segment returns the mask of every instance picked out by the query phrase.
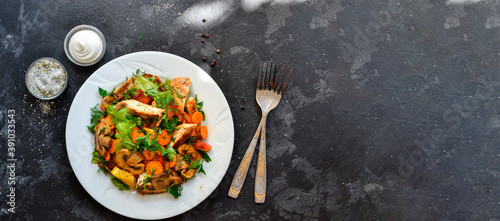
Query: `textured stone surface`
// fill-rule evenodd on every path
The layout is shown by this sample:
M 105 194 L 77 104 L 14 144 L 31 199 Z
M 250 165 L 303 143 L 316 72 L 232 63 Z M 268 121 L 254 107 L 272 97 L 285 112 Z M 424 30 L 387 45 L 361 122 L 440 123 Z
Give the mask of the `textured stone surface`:
M 100 205 L 83 189 L 73 173 L 67 156 L 64 133 L 67 114 L 72 101 L 79 88 L 95 70 L 110 60 L 129 53 L 148 50 L 167 52 L 181 56 L 200 66 L 216 81 L 228 100 L 235 123 L 235 144 L 230 167 L 218 188 L 201 204 L 172 220 L 282 220 L 500 220 L 500 178 L 500 82 L 499 69 L 500 49 L 500 3 L 492 0 L 406 0 L 400 1 L 318 0 L 112 1 L 18 1 L 6 0 L 0 8 L 0 123 L 1 127 L 0 178 L 1 219 L 36 220 L 59 219 L 84 220 L 128 220 Z M 229 185 L 260 118 L 260 111 L 255 101 L 255 84 L 260 62 L 269 60 L 283 62 L 295 68 L 281 103 L 268 117 L 268 196 L 264 206 L 253 203 L 253 186 L 256 162 L 255 155 L 242 193 L 236 201 L 227 196 Z M 54 57 L 63 63 L 70 75 L 68 87 L 62 96 L 52 101 L 41 101 L 30 95 L 24 84 L 24 72 L 31 62 L 43 56 Z M 92 67 L 77 67 L 64 56 L 63 39 L 71 28 L 81 24 L 94 25 L 102 31 L 107 41 L 107 51 L 102 61 Z M 8 109 L 16 112 L 16 214 L 9 213 L 7 202 L 9 172 L 7 159 Z M 203 56 L 218 60 L 215 67 L 201 60 Z M 209 33 L 211 37 L 200 43 L 200 33 Z

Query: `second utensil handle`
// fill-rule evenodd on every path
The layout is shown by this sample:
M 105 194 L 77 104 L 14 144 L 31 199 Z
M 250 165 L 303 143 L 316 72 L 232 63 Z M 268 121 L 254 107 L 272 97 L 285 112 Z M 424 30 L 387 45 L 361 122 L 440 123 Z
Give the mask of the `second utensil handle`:
M 260 140 L 258 160 L 256 173 L 255 184 L 255 203 L 263 203 L 265 202 L 266 190 L 266 184 L 267 182 L 266 175 L 266 126 L 267 113 L 262 116 L 261 123 L 262 127 L 261 129 Z
M 260 123 L 253 137 L 237 170 L 233 178 L 228 195 L 229 196 L 236 199 L 238 196 L 244 183 L 251 161 L 261 130 L 261 128 L 262 124 Z

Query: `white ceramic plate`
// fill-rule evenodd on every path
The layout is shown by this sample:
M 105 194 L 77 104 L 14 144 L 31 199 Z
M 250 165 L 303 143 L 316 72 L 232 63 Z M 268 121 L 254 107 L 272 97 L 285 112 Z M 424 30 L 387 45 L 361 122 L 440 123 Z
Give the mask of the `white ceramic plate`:
M 178 56 L 161 52 L 137 52 L 120 57 L 111 61 L 100 68 L 88 78 L 79 90 L 74 99 L 68 115 L 66 127 L 66 146 L 70 163 L 79 181 L 89 194 L 102 205 L 115 212 L 128 217 L 140 219 L 158 219 L 172 217 L 190 210 L 207 198 L 220 183 L 228 168 L 232 154 L 234 141 L 234 134 L 233 121 L 229 106 L 221 90 L 209 75 L 200 68 L 191 62 Z M 206 120 L 202 124 L 207 126 L 209 130 L 207 141 L 213 147 L 208 153 L 213 161 L 203 164 L 206 175 L 199 173 L 191 180 L 183 184 L 182 196 L 176 199 L 168 193 L 149 195 L 142 195 L 132 191 L 121 191 L 111 183 L 110 178 L 102 173 L 97 173 L 98 166 L 91 163 L 91 154 L 94 149 L 93 136 L 86 127 L 90 124 L 90 109 L 100 102 L 101 98 L 98 92 L 98 87 L 108 90 L 120 85 L 138 69 L 157 75 L 162 79 L 178 77 L 189 77 L 192 81 L 190 96 L 197 94 L 199 100 L 204 102 L 203 110 L 206 114 Z

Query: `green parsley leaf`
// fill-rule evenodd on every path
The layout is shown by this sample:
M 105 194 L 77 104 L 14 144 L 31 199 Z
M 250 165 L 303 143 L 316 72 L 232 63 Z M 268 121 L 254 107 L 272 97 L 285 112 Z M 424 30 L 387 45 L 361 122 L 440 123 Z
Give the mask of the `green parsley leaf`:
M 144 191 L 146 189 L 146 185 L 145 184 L 152 181 L 151 180 L 152 175 L 146 173 L 144 176 L 144 180 L 142 182 Z M 153 174 L 152 172 L 151 174 Z
M 199 171 L 200 172 L 201 172 L 206 175 L 205 171 L 203 170 L 202 163 L 204 162 L 200 162 L 198 158 L 196 161 L 195 159 L 194 163 L 193 161 L 189 167 L 189 169 L 195 169 Z
M 169 161 L 173 161 L 175 158 L 177 153 L 174 148 L 172 148 L 169 144 L 165 149 L 161 148 L 159 149 L 161 154 L 161 155 L 165 157 L 165 160 Z
M 203 168 L 202 164 L 200 164 L 200 166 L 198 170 L 198 172 L 200 172 L 204 174 L 205 176 L 206 174 Z
M 197 94 L 195 94 L 195 98 L 194 98 L 196 102 L 196 106 L 199 111 L 203 106 L 203 101 L 199 102 L 198 101 Z
M 105 164 L 101 164 L 101 165 L 97 171 L 98 173 L 101 172 L 105 174 L 105 175 L 110 174 L 104 165 Z
M 188 154 L 188 155 L 183 156 L 182 161 L 184 161 L 189 164 L 189 162 L 190 164 L 192 160 L 192 156 Z
M 203 101 L 199 102 L 198 103 L 197 94 L 195 94 L 195 96 L 196 106 L 199 112 L 202 113 L 203 119 L 204 121 L 205 119 L 205 115 L 204 111 L 201 110 L 201 109 L 203 106 Z
M 194 161 L 193 161 L 189 167 L 188 169 L 198 169 L 198 168 L 200 165 L 200 160 L 198 159 Z
M 169 134 L 176 130 L 176 127 L 179 122 L 178 117 L 174 115 L 171 119 L 167 119 L 166 116 L 167 114 L 162 115 L 165 117 L 162 122 L 161 124 L 161 128 L 167 130 Z
M 92 157 L 91 162 L 92 164 L 105 163 L 107 162 L 104 158 L 99 155 L 95 149 L 93 153 L 92 152 Z
M 199 138 L 195 136 L 191 136 L 193 137 L 189 137 L 186 141 L 187 144 L 191 145 Z
M 115 89 L 115 88 L 109 92 L 104 89 L 103 89 L 99 87 L 98 86 L 100 96 L 104 98 L 105 97 L 106 97 L 111 94 L 112 94 Z
M 202 157 L 204 161 L 209 162 L 211 161 L 211 159 L 208 154 L 204 151 L 202 150 L 198 150 L 198 151 Z
M 133 87 L 129 89 L 125 92 L 124 99 L 126 100 L 130 99 L 135 95 L 137 94 L 137 90 L 139 90 L 135 87 Z
M 176 186 L 178 185 L 173 185 L 172 187 L 168 188 L 167 189 L 168 192 L 173 196 L 175 197 L 173 198 L 179 198 L 177 197 L 181 196 L 182 187 Z
M 134 78 L 138 77 L 139 75 L 144 73 L 146 73 L 142 71 L 138 68 L 134 74 L 133 72 L 131 77 Z
M 140 150 L 150 150 L 150 148 L 152 145 L 152 143 L 150 139 L 149 138 L 149 134 L 146 133 L 146 134 L 136 139 L 136 143 Z
M 98 104 L 92 108 L 91 109 L 91 119 L 90 121 L 91 125 L 87 126 L 90 132 L 95 133 L 94 129 L 97 124 L 99 123 L 99 119 L 104 116 L 105 116 L 105 113 L 97 109 Z
M 169 103 L 170 104 L 174 99 L 174 98 L 171 92 L 171 91 L 160 92 L 158 89 L 160 88 L 158 87 L 150 89 L 146 92 L 146 95 L 153 97 L 154 99 L 157 103 L 157 107 L 163 108 L 165 109 Z

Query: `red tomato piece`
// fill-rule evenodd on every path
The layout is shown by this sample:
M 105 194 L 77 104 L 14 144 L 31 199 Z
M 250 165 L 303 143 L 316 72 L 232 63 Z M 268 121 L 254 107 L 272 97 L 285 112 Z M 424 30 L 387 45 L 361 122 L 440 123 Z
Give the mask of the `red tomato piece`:
M 145 104 L 150 104 L 150 103 L 152 100 L 152 98 L 151 98 L 146 95 L 145 95 L 144 91 L 140 90 L 137 90 L 137 93 L 132 97 L 136 100 Z

